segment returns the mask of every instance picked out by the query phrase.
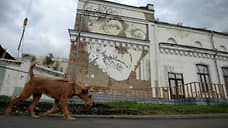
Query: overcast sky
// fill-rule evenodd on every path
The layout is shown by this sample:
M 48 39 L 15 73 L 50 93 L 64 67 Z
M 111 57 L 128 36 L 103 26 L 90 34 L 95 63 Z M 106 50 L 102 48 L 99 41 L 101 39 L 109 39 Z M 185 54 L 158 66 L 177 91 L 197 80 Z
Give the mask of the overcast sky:
M 17 48 L 20 36 L 21 36 L 24 18 L 28 15 L 28 25 L 24 36 L 23 45 L 23 53 L 30 53 L 36 56 L 45 56 L 49 53 L 53 53 L 55 57 L 64 58 L 68 58 L 69 54 L 70 46 L 70 42 L 68 33 L 68 29 L 73 27 L 74 21 L 77 5 L 77 0 L 0 0 L 0 43 L 8 52 L 14 56 L 17 56 Z M 146 6 L 147 3 L 151 3 L 154 4 L 155 10 L 155 18 L 157 18 L 161 21 L 172 23 L 176 23 L 181 22 L 186 26 L 205 28 L 221 32 L 228 32 L 228 0 L 171 0 L 173 1 L 167 0 L 110 0 L 108 1 L 119 2 L 125 4 L 136 6 Z

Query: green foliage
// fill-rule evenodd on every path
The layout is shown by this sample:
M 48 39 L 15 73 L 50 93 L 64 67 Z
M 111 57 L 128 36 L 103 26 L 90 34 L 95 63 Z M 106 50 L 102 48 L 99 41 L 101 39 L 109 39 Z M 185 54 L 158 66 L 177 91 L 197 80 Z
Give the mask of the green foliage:
M 49 53 L 47 57 L 46 55 L 44 62 L 43 60 L 43 65 L 48 65 L 46 66 L 51 65 L 55 62 L 51 59 L 54 58 L 53 54 L 51 53 Z
M 0 96 L 0 102 L 9 102 L 11 99 L 11 97 L 5 96 Z

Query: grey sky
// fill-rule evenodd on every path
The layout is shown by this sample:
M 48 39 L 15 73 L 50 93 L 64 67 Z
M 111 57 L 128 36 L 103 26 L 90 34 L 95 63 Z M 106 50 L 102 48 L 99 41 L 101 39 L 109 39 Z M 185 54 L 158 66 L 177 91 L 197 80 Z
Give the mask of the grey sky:
M 17 47 L 22 30 L 23 22 L 25 16 L 28 16 L 29 20 L 27 29 L 24 37 L 23 44 L 23 52 L 31 53 L 37 56 L 44 56 L 49 53 L 53 53 L 55 57 L 68 58 L 69 54 L 70 44 L 68 32 L 68 28 L 72 28 L 75 21 L 75 14 L 77 6 L 77 0 L 31 0 L 32 4 L 28 13 L 27 10 L 30 0 L 0 0 L 0 44 L 10 52 L 13 56 L 17 56 Z M 173 1 L 167 0 L 109 0 L 111 1 L 136 6 L 146 6 L 147 3 L 151 3 L 154 4 L 155 10 L 155 16 L 161 21 L 172 23 L 176 23 L 181 22 L 186 26 L 205 28 L 222 32 L 228 32 L 228 0 L 171 0 Z

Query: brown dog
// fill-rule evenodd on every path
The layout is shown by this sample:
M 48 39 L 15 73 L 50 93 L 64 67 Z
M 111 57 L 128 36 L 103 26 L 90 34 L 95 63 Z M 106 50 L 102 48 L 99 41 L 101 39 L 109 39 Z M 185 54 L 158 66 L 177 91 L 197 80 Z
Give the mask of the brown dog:
M 35 77 L 32 70 L 35 65 L 35 63 L 30 66 L 30 80 L 26 83 L 24 88 L 20 96 L 17 98 L 11 100 L 6 112 L 8 116 L 12 110 L 13 105 L 18 102 L 28 98 L 32 95 L 33 95 L 33 101 L 29 108 L 31 116 L 34 118 L 39 118 L 39 116 L 35 115 L 34 110 L 35 105 L 39 102 L 39 100 L 43 93 L 55 99 L 53 108 L 49 110 L 49 111 L 45 113 L 46 116 L 52 113 L 53 113 L 57 112 L 58 108 L 59 101 L 64 112 L 64 115 L 67 120 L 75 120 L 69 114 L 68 108 L 67 105 L 67 99 L 71 98 L 75 95 L 79 97 L 83 100 L 84 100 L 86 105 L 90 108 L 93 104 L 93 102 L 91 94 L 89 94 L 88 89 L 77 84 L 75 84 L 71 81 L 66 79 L 54 79 L 39 77 Z

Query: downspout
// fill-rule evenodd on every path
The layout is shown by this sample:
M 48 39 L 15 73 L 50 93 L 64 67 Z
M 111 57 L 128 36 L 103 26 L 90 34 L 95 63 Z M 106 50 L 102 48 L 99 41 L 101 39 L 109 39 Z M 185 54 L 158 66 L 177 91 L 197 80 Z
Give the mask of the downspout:
M 78 35 L 77 39 L 76 50 L 75 61 L 74 66 L 73 79 L 73 80 L 76 84 L 76 72 L 77 68 L 76 65 L 77 67 L 78 53 L 79 45 L 80 41 L 80 37 L 82 29 L 83 20 L 84 20 L 85 11 L 85 7 L 87 4 L 89 0 L 86 0 L 83 6 L 82 14 L 81 15 L 80 19 L 80 23 Z
M 219 84 L 221 84 L 220 75 L 219 74 L 218 63 L 216 57 L 218 52 L 216 48 L 215 49 L 215 45 L 213 39 L 214 33 L 215 32 L 211 31 L 210 39 L 211 41 L 213 50 L 215 50 L 214 59 L 215 64 L 216 68 L 217 76 Z

